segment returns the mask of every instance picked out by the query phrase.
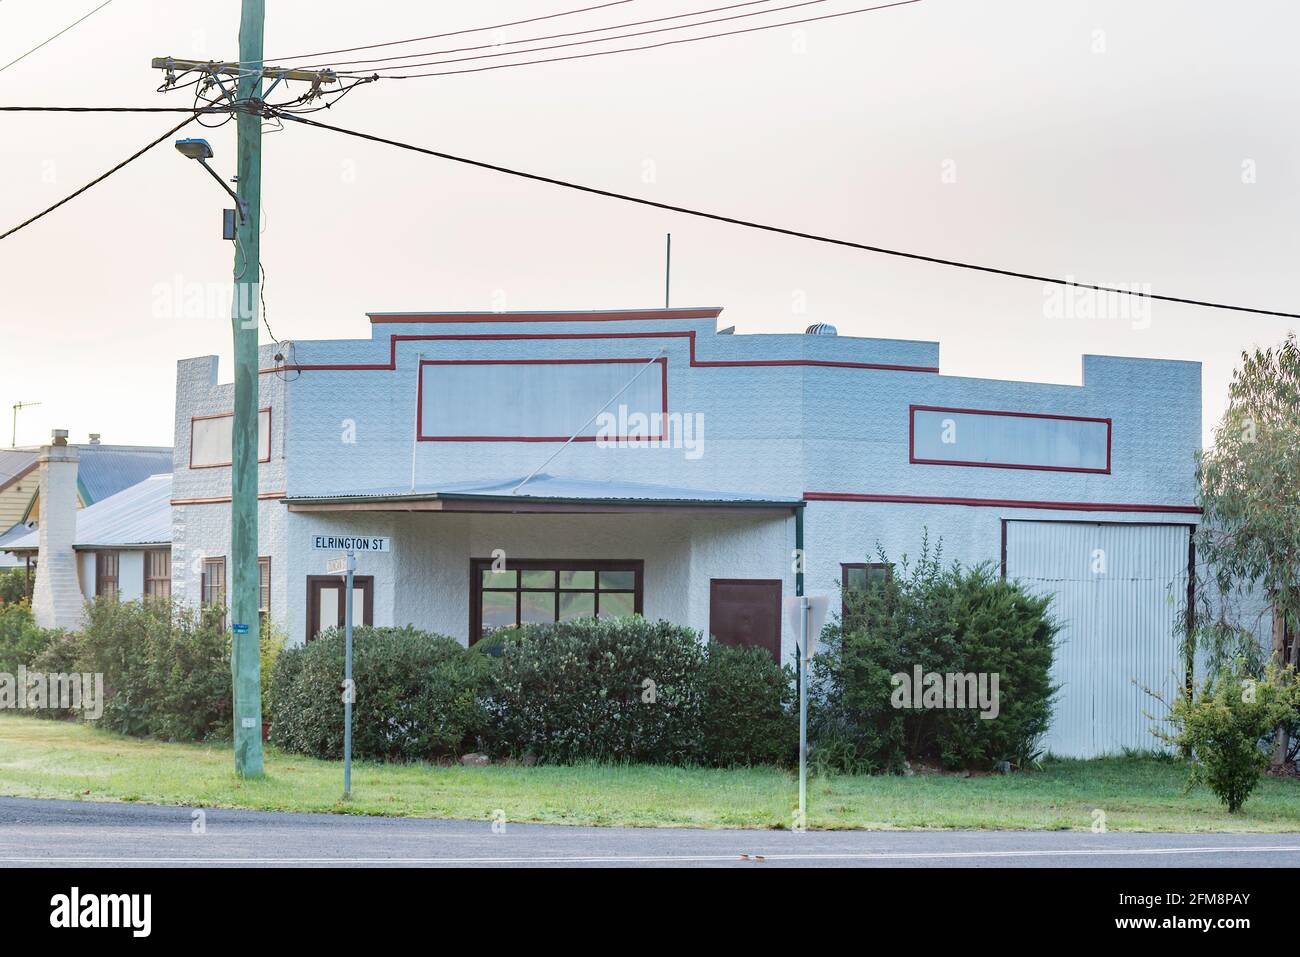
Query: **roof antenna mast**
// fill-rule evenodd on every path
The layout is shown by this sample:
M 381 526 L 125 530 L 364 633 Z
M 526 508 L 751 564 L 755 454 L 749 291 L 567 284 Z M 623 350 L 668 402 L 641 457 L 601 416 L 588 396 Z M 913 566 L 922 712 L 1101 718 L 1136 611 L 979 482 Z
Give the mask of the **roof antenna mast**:
M 16 448 L 16 425 L 18 412 L 22 409 L 28 407 L 37 406 L 41 404 L 39 401 L 35 402 L 23 402 L 19 401 L 13 405 L 11 441 L 11 448 Z
M 665 275 L 665 309 L 670 308 L 670 288 L 671 266 L 671 232 L 666 235 L 666 252 Z

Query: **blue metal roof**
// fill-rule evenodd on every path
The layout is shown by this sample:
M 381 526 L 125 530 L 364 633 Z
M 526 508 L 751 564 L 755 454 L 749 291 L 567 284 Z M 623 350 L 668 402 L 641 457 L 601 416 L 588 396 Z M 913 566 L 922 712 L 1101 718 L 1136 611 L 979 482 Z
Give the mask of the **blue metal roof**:
M 78 473 L 78 485 L 83 504 L 88 506 L 105 498 L 139 483 L 151 476 L 172 471 L 172 449 L 168 447 L 151 447 L 86 444 L 76 446 L 79 458 Z
M 558 477 L 543 473 L 532 478 L 519 491 L 514 491 L 524 477 L 447 484 L 437 487 L 391 488 L 286 497 L 287 502 L 316 502 L 448 498 L 520 499 L 544 501 L 589 502 L 628 502 L 694 504 L 799 506 L 803 503 L 799 498 L 753 493 L 695 489 L 631 482 Z
M 73 544 L 75 548 L 116 547 L 169 544 L 172 536 L 171 507 L 172 475 L 160 473 L 78 511 L 76 515 L 76 533 Z M 6 542 L 4 549 L 11 551 L 31 551 L 39 548 L 39 531 L 32 531 L 14 541 Z

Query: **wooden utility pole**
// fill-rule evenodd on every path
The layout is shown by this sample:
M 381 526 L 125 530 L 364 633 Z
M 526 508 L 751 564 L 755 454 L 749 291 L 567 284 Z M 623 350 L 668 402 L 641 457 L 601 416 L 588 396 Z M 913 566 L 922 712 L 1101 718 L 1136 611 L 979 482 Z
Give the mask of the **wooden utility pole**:
M 261 114 L 264 0 L 242 0 L 239 47 L 238 101 L 244 106 L 236 112 L 238 144 L 237 190 L 247 205 L 247 212 L 238 226 L 234 268 L 232 323 L 234 342 L 234 392 L 232 458 L 230 619 L 232 623 L 232 661 L 234 704 L 234 744 L 236 772 L 244 778 L 262 777 L 261 700 L 258 543 L 258 465 L 259 427 L 258 316 L 260 281 L 260 217 L 262 118 Z
M 258 536 L 259 367 L 258 338 L 261 269 L 260 264 L 261 151 L 264 104 L 263 78 L 273 78 L 273 87 L 284 81 L 311 81 L 313 94 L 338 80 L 332 71 L 306 71 L 264 66 L 263 51 L 265 0 L 242 0 L 238 62 L 185 60 L 168 57 L 153 57 L 152 67 L 168 72 L 163 90 L 173 86 L 176 73 L 204 72 L 234 108 L 237 124 L 237 197 L 240 207 L 235 246 L 232 327 L 234 343 L 234 394 L 231 481 L 231 527 L 229 613 L 232 630 L 232 663 L 235 765 L 239 776 L 260 777 L 263 773 L 261 730 L 261 701 Z M 233 97 L 227 79 L 235 81 Z

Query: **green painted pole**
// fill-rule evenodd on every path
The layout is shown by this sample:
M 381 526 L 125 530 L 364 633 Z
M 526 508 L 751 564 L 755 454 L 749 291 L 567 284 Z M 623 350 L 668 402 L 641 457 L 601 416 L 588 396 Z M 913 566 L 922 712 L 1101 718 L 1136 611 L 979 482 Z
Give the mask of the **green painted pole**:
M 237 113 L 238 155 L 238 192 L 247 205 L 247 214 L 238 226 L 234 270 L 234 303 L 232 314 L 234 345 L 234 395 L 231 524 L 231 599 L 235 766 L 241 778 L 262 777 L 261 703 L 258 541 L 258 315 L 260 272 L 261 115 L 248 107 Z M 238 79 L 238 98 L 242 102 L 261 99 L 264 20 L 264 0 L 242 0 L 238 55 L 247 72 Z

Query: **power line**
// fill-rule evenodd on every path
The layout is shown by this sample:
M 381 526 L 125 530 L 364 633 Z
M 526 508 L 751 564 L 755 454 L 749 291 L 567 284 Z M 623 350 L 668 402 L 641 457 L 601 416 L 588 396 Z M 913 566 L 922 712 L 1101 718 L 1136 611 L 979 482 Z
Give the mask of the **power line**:
M 607 42 L 667 32 L 686 30 L 713 24 L 769 15 L 779 12 L 827 2 L 827 0 L 801 0 L 788 5 L 685 24 L 681 24 L 624 34 L 580 40 L 523 50 L 498 52 L 438 61 L 428 61 L 420 63 L 372 67 L 365 68 L 367 72 L 435 66 L 468 61 L 526 54 L 583 45 Z M 917 0 L 906 0 L 906 2 L 917 2 Z M 772 26 L 790 25 L 786 23 Z
M 658 23 L 773 2 L 773 0 L 747 0 L 739 3 L 684 13 L 571 32 L 510 40 L 464 47 L 347 61 L 323 61 L 319 63 L 304 65 L 310 67 L 333 66 L 347 66 L 362 63 L 379 63 L 397 60 L 407 60 L 427 56 L 439 56 L 451 53 L 463 52 L 572 37 Z M 776 11 L 756 11 L 753 15 Z M 619 37 L 607 37 L 606 40 L 619 39 Z M 704 24 L 691 24 L 690 26 L 699 26 Z
M 124 160 L 56 203 L 21 223 L 0 234 L 0 241 L 42 218 L 96 185 L 135 160 L 171 136 L 180 129 L 197 119 L 197 114 L 193 114 L 164 133 Z
M 478 168 L 667 211 L 817 242 L 901 258 L 1013 278 L 1146 299 L 1291 319 L 1300 319 L 1300 313 L 1272 310 L 1151 293 L 1139 290 L 1105 286 L 931 256 L 820 235 L 659 202 L 476 160 L 370 134 L 354 131 L 298 116 L 286 116 L 300 123 Z
M 387 47 L 497 29 L 554 19 L 620 5 L 631 2 L 633 0 L 612 0 L 596 5 L 520 20 L 480 27 L 426 36 L 299 55 L 287 57 L 264 58 L 263 62 L 270 60 L 276 62 L 299 61 L 310 57 L 329 56 L 336 54 Z M 239 65 L 249 61 L 233 61 Z
M 51 42 L 111 3 L 113 0 L 103 0 L 105 1 L 74 22 L 12 61 L 0 67 L 1 73 Z
M 175 112 L 187 113 L 202 112 L 229 112 L 227 107 L 193 109 L 189 107 L 98 107 L 76 106 L 0 106 L 0 112 L 49 112 L 72 113 L 152 113 Z
M 405 79 L 481 72 L 516 67 L 572 60 L 630 52 L 636 52 L 710 39 L 738 35 L 832 19 L 916 3 L 921 0 L 896 0 L 896 2 L 802 19 L 699 36 L 668 40 L 637 46 L 555 57 L 478 67 L 409 74 L 384 74 L 380 79 Z M 354 74 L 350 71 L 339 75 L 350 76 Z

